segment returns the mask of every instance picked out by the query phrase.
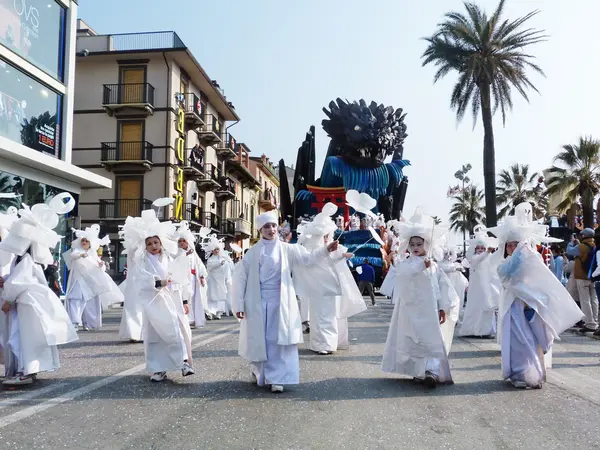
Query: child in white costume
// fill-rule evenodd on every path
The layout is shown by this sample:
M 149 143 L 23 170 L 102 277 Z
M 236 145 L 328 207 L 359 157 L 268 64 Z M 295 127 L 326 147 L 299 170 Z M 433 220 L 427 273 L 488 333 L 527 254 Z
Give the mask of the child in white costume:
M 189 263 L 190 269 L 189 271 L 190 281 L 189 299 L 185 298 L 190 306 L 189 320 L 192 327 L 203 327 L 205 324 L 205 311 L 204 306 L 207 301 L 207 291 L 206 284 L 207 271 L 205 266 L 195 250 L 195 245 L 196 239 L 189 228 L 189 224 L 184 220 L 178 227 L 177 234 L 179 251 L 185 255 Z
M 128 280 L 143 306 L 143 323 L 142 328 L 147 371 L 152 374 L 150 380 L 158 383 L 167 377 L 166 372 L 180 370 L 184 377 L 195 373 L 192 367 L 191 342 L 191 331 L 188 318 L 189 306 L 183 297 L 190 295 L 182 292 L 189 288 L 189 264 L 185 255 L 181 255 L 174 260 L 170 255 L 177 253 L 177 243 L 169 237 L 175 235 L 175 226 L 170 222 L 159 222 L 154 210 L 144 210 L 140 218 L 128 217 L 122 231 L 122 235 L 128 256 L 133 266 L 128 268 Z
M 228 262 L 228 258 L 224 252 L 224 243 L 222 239 L 218 239 L 215 235 L 210 235 L 207 241 L 201 245 L 206 254 L 209 255 L 206 266 L 208 274 L 207 280 L 208 288 L 207 297 L 209 318 L 220 319 L 222 315 L 227 313 L 228 279 L 231 275 L 231 271 Z
M 300 297 L 308 299 L 312 318 L 310 332 L 310 349 L 318 354 L 325 355 L 331 354 L 339 349 L 345 349 L 349 348 L 348 331 L 348 318 L 367 309 L 366 305 L 345 261 L 353 256 L 345 247 L 339 246 L 338 250 L 330 254 L 330 258 L 319 260 L 313 265 L 299 267 L 294 274 L 294 285 L 296 292 Z M 322 211 L 310 222 L 305 222 L 298 227 L 298 243 L 310 251 L 325 247 L 331 240 L 331 234 L 338 228 L 329 216 L 337 212 L 338 208 L 335 204 L 329 203 L 324 206 Z
M 54 249 L 62 238 L 54 231 L 59 222 L 59 214 L 66 214 L 74 208 L 76 202 L 69 193 L 61 193 L 46 204 L 36 204 L 30 209 L 25 204 L 19 212 L 19 219 L 13 223 L 10 232 L 0 243 L 0 251 L 15 255 L 8 274 L 2 278 L 2 311 L 5 315 L 3 335 L 4 362 L 8 379 L 2 382 L 6 385 L 20 385 L 33 383 L 37 373 L 56 370 L 60 367 L 59 356 L 57 346 L 77 340 L 77 335 L 61 302 L 49 287 L 43 273 L 43 265 L 52 264 L 54 260 L 50 249 Z
M 313 264 L 319 259 L 328 258 L 328 252 L 337 250 L 337 241 L 310 253 L 303 247 L 282 242 L 278 238 L 277 226 L 278 220 L 276 211 L 258 215 L 256 222 L 261 234 L 261 240 L 248 251 L 236 267 L 233 279 L 233 292 L 234 310 L 240 322 L 239 355 L 251 362 L 253 376 L 259 386 L 270 385 L 272 393 L 283 392 L 285 384 L 299 384 L 299 367 L 298 344 L 303 342 L 302 326 L 292 276 L 293 271 L 301 265 Z
M 75 230 L 76 238 L 72 243 L 71 249 L 63 254 L 64 261 L 70 271 L 66 292 L 65 307 L 74 326 L 85 330 L 102 328 L 102 307 L 123 302 L 123 295 L 112 279 L 106 272 L 106 266 L 97 253 L 99 247 L 111 243 L 107 235 L 102 240 L 98 236 L 100 229 L 99 225 L 94 225 L 84 230 Z
M 503 378 L 519 388 L 541 388 L 545 377 L 545 368 L 551 366 L 551 349 L 553 342 L 565 330 L 583 318 L 583 314 L 561 283 L 546 266 L 536 248 L 537 243 L 557 241 L 546 236 L 547 227 L 532 222 L 532 206 L 528 203 L 522 203 L 515 208 L 515 216 L 507 217 L 503 225 L 488 230 L 500 239 L 500 249 L 498 259 L 507 255 L 497 269 L 502 282 L 502 290 L 499 314 L 500 336 Z
M 383 355 L 382 368 L 383 372 L 396 373 L 411 376 L 418 380 L 423 380 L 426 386 L 432 388 L 439 383 L 452 383 L 448 357 L 441 326 L 446 320 L 451 304 L 457 301 L 457 295 L 448 278 L 427 255 L 431 247 L 439 237 L 432 217 L 425 216 L 418 210 L 410 221 L 400 223 L 399 228 L 401 239 L 408 244 L 411 254 L 409 258 L 398 263 L 396 267 L 396 285 L 395 292 L 398 296 L 392 317 Z
M 492 337 L 496 335 L 496 327 L 500 285 L 498 278 L 495 272 L 495 268 L 491 266 L 492 253 L 488 249 L 497 247 L 497 240 L 488 236 L 486 228 L 482 227 L 475 231 L 475 237 L 468 241 L 469 249 L 466 256 L 469 270 L 469 288 L 467 294 L 467 301 L 462 322 L 458 334 L 460 336 Z

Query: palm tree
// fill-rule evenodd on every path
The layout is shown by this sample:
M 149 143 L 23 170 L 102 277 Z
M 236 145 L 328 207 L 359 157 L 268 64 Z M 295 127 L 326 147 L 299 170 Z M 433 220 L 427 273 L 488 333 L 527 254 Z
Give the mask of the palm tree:
M 465 2 L 466 15 L 458 12 L 448 12 L 433 35 L 424 39 L 429 43 L 422 57 L 424 66 L 431 63 L 437 67 L 434 83 L 453 71 L 459 75 L 451 96 L 451 107 L 456 110 L 457 120 L 461 121 L 470 105 L 474 127 L 480 110 L 484 129 L 483 162 L 486 216 L 488 225 L 493 226 L 497 225 L 495 153 L 492 116 L 500 108 L 504 124 L 506 119 L 506 111 L 512 109 L 512 87 L 528 101 L 527 88 L 538 91 L 527 76 L 528 68 L 543 75 L 543 71 L 533 61 L 533 56 L 524 52 L 525 48 L 545 40 L 546 36 L 540 31 L 530 28 L 523 29 L 522 25 L 539 12 L 535 11 L 513 21 L 502 19 L 505 4 L 505 0 L 501 0 L 490 18 L 477 4 Z
M 543 180 L 537 172 L 529 173 L 529 165 L 525 164 L 514 164 L 507 170 L 502 170 L 499 175 L 496 189 L 498 205 L 503 206 L 498 213 L 499 218 L 505 217 L 508 213 L 513 214 L 516 206 L 521 203 L 528 202 L 532 204 L 534 219 L 539 219 L 543 217 L 547 210 L 548 201 L 546 193 L 541 184 Z
M 469 236 L 473 234 L 473 230 L 478 224 L 482 224 L 486 222 L 485 217 L 485 209 L 481 204 L 484 198 L 484 194 L 482 190 L 477 188 L 475 185 L 471 185 L 453 197 L 454 203 L 450 210 L 450 229 L 459 232 L 468 232 Z
M 593 200 L 600 191 L 600 141 L 596 140 L 591 137 L 581 137 L 577 145 L 564 145 L 561 152 L 554 159 L 554 165 L 548 170 L 549 178 L 547 185 L 549 195 L 558 194 L 563 199 L 557 206 L 558 212 L 564 212 L 580 199 L 582 205 L 584 226 L 593 228 L 594 220 Z
M 434 225 L 436 225 L 436 226 L 441 224 L 442 223 L 442 219 L 437 216 L 432 216 L 433 222 L 434 220 Z

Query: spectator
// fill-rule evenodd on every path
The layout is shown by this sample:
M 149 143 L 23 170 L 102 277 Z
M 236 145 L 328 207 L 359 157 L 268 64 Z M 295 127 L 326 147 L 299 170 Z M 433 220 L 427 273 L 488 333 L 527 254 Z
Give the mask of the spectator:
M 594 229 L 586 228 L 581 231 L 581 242 L 573 236 L 567 248 L 567 254 L 575 258 L 575 262 L 573 272 L 581 309 L 585 316 L 584 324 L 580 331 L 586 332 L 589 331 L 595 331 L 598 325 L 598 300 L 594 284 L 589 278 L 588 274 L 593 254 L 594 244 Z
M 374 268 L 370 265 L 366 257 L 363 263 L 360 267 L 361 271 L 356 270 L 359 274 L 359 282 L 358 286 L 362 296 L 366 287 L 367 292 L 371 299 L 372 304 L 374 307 L 375 303 L 374 291 L 375 273 Z
M 44 274 L 48 284 L 48 287 L 54 292 L 56 296 L 60 298 L 63 293 L 62 288 L 59 277 L 58 270 L 58 261 L 54 261 L 53 265 L 48 265 L 44 271 Z

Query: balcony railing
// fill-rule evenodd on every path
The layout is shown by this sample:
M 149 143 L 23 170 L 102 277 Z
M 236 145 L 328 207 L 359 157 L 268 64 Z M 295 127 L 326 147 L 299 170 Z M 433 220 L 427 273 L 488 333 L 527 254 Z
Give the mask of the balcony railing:
M 216 150 L 221 156 L 225 156 L 233 158 L 237 156 L 236 150 L 237 142 L 235 138 L 229 133 L 222 134 L 222 141 L 216 145 Z
M 201 172 L 204 172 L 204 150 L 197 146 L 198 147 L 189 148 L 185 150 L 185 156 L 184 167 L 191 167 Z
M 99 202 L 99 219 L 114 219 L 125 218 L 128 216 L 139 217 L 142 211 L 148 209 L 152 209 L 152 201 L 145 199 L 101 199 Z
M 222 220 L 222 225 L 221 227 L 220 234 L 231 236 L 235 236 L 235 222 L 232 220 L 228 219 L 223 221 Z
M 138 141 L 126 142 L 119 141 L 115 142 L 101 142 L 101 162 L 122 162 L 126 161 L 137 162 L 152 162 L 153 145 L 146 141 Z
M 186 47 L 177 34 L 171 31 L 162 31 L 158 32 L 130 33 L 109 35 L 112 46 L 112 50 L 117 51 L 155 50 L 164 49 L 182 49 Z
M 218 171 L 214 165 L 210 163 L 204 163 L 203 171 L 203 175 L 200 175 L 197 179 L 198 184 L 206 185 L 205 187 L 215 186 L 215 187 L 219 186 L 219 182 Z
M 219 182 L 220 182 L 220 186 L 219 191 L 224 191 L 228 192 L 235 193 L 235 188 L 236 184 L 234 180 L 231 178 L 226 176 L 224 177 L 220 177 Z
M 235 236 L 235 223 L 233 220 L 223 219 L 219 216 L 211 212 L 206 213 L 202 213 L 200 222 L 202 226 L 209 228 L 219 233 L 217 234 Z
M 120 84 L 103 84 L 103 106 L 126 105 L 147 105 L 154 108 L 154 97 L 155 89 L 150 83 L 122 83 Z
M 246 237 L 250 237 L 252 234 L 252 230 L 251 223 L 243 218 L 239 218 L 234 220 L 235 226 L 235 234 L 241 236 Z
M 269 189 L 265 191 L 264 191 L 260 197 L 259 198 L 259 204 L 262 206 L 270 206 L 274 208 L 278 207 L 277 206 L 277 202 L 275 196 L 272 191 Z
M 184 203 L 183 208 L 183 217 L 185 221 L 191 222 L 202 223 L 203 215 L 201 208 L 197 205 L 190 203 Z
M 206 115 L 207 110 L 207 106 L 205 102 L 202 102 L 200 98 L 196 94 L 192 93 L 185 93 L 180 95 L 180 100 L 183 106 L 186 116 L 192 115 L 199 120 L 195 123 L 204 124 L 204 120 Z
M 206 114 L 204 120 L 204 125 L 199 128 L 198 132 L 199 138 L 208 144 L 211 145 L 221 142 L 222 138 L 222 124 L 214 115 L 210 114 Z

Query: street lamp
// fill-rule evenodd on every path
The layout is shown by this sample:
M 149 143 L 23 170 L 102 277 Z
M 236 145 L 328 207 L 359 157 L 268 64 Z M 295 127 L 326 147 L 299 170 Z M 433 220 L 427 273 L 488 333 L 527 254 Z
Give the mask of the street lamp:
M 471 164 L 466 164 L 461 167 L 461 169 L 455 172 L 454 177 L 462 182 L 462 190 L 463 196 L 465 191 L 465 185 L 471 181 L 467 174 L 472 168 Z M 466 229 L 467 221 L 466 212 L 463 215 L 463 257 L 467 256 L 466 255 Z

